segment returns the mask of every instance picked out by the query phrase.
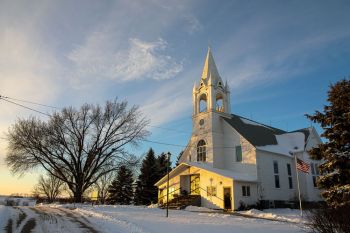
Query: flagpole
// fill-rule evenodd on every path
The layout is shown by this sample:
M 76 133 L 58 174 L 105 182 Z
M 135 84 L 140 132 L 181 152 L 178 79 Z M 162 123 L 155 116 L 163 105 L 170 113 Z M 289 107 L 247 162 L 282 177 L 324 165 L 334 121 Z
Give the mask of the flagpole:
M 297 166 L 297 160 L 296 153 L 292 153 L 294 154 L 295 164 L 295 168 L 297 180 L 297 185 L 298 191 L 299 203 L 301 215 L 302 218 L 303 216 L 303 212 L 302 208 L 301 195 L 300 189 L 299 178 Z

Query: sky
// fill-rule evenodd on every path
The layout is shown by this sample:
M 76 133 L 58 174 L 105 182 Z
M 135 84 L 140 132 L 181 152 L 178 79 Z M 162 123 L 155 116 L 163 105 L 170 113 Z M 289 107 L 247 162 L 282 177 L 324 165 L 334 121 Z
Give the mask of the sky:
M 313 126 L 321 133 L 321 129 L 306 119 L 304 115 L 322 109 L 326 102 L 329 85 L 350 76 L 350 2 L 346 0 L 324 1 L 257 1 L 218 1 L 198 0 L 181 1 L 145 0 L 97 1 L 92 0 L 62 1 L 35 0 L 31 1 L 12 1 L 0 0 L 0 95 L 53 106 L 58 109 L 35 105 L 25 102 L 17 102 L 48 114 L 67 106 L 78 107 L 85 103 L 103 104 L 107 100 L 117 99 L 129 101 L 130 106 L 137 104 L 150 123 L 148 140 L 179 145 L 174 147 L 144 141 L 138 148 L 130 148 L 131 152 L 139 156 L 144 155 L 151 146 L 157 154 L 170 151 L 174 160 L 191 136 L 192 92 L 193 83 L 199 82 L 208 46 L 210 46 L 221 77 L 228 82 L 231 92 L 231 112 L 288 131 Z M 0 194 L 30 193 L 40 171 L 36 170 L 21 177 L 11 174 L 4 161 L 7 151 L 6 133 L 11 125 L 19 118 L 35 116 L 47 121 L 46 116 L 0 100 Z

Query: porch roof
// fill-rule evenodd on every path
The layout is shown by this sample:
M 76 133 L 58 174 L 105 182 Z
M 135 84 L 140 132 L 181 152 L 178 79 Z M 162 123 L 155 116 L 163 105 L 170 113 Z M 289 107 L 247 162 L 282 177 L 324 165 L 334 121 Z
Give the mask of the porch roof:
M 201 162 L 187 162 L 185 163 L 181 163 L 170 172 L 169 175 L 170 178 L 174 177 L 180 172 L 185 169 L 190 167 L 194 167 L 208 171 L 235 180 L 240 181 L 251 182 L 255 182 L 257 181 L 257 177 L 251 174 L 234 172 L 234 171 L 215 168 L 214 168 L 209 164 L 208 164 Z M 154 186 L 158 186 L 164 183 L 167 179 L 167 175 L 166 175 L 160 179 Z

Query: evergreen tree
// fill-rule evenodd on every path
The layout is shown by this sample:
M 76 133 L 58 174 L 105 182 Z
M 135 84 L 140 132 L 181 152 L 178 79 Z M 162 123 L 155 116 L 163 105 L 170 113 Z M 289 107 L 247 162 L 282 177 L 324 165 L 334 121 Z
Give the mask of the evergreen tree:
M 124 165 L 119 168 L 116 179 L 113 181 L 108 190 L 109 194 L 109 202 L 112 204 L 119 204 L 128 205 L 131 203 L 133 196 L 133 188 L 132 186 L 134 181 L 132 171 L 125 166 Z
M 330 206 L 337 208 L 343 206 L 350 206 L 350 80 L 344 79 L 335 84 L 330 86 L 330 90 L 328 92 L 328 99 L 329 105 L 324 106 L 324 113 L 316 111 L 314 115 L 307 115 L 308 118 L 315 122 L 320 124 L 324 131 L 321 136 L 326 138 L 327 142 L 320 145 L 310 151 L 311 158 L 325 161 L 319 166 L 321 175 L 319 178 L 317 183 L 319 188 L 323 189 L 322 195 Z
M 179 161 L 184 152 L 184 150 L 182 150 L 177 157 L 176 164 L 177 167 L 180 163 Z
M 140 174 L 138 178 L 135 194 L 135 204 L 140 205 L 148 205 L 152 203 L 156 203 L 157 201 L 157 187 L 153 185 L 158 181 L 159 174 L 159 170 L 158 163 L 153 150 L 151 147 L 146 156 L 142 162 L 141 168 L 140 170 Z
M 157 181 L 167 174 L 167 168 L 169 172 L 173 169 L 171 169 L 171 161 L 168 161 L 168 154 L 167 154 L 163 152 L 158 156 L 157 160 L 158 170 L 158 177 Z M 170 153 L 169 151 L 168 153 Z M 170 155 L 169 156 L 170 158 Z

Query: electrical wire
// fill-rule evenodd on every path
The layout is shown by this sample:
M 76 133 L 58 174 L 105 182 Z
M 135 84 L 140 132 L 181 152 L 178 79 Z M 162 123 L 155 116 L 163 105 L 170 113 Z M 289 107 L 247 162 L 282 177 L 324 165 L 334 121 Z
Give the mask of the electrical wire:
M 16 105 L 27 109 L 50 117 L 52 116 L 48 114 L 29 107 L 9 100 L 7 99 L 14 99 L 14 98 L 2 96 L 0 94 L 0 100 L 4 100 L 5 101 Z M 142 139 L 141 141 L 157 144 L 185 148 L 193 147 L 196 148 L 196 146 L 190 145 L 185 145 L 187 146 L 181 145 L 157 141 L 151 140 Z M 182 131 L 174 129 L 164 127 L 153 125 L 147 125 L 150 127 L 157 128 L 170 131 L 174 131 L 174 132 L 190 134 L 189 132 Z M 24 100 L 19 100 L 17 101 L 21 101 L 35 104 L 47 107 L 59 109 L 59 108 L 52 106 L 42 104 Z M 230 148 L 234 149 L 235 147 L 236 146 L 226 147 L 213 147 L 205 146 L 208 148 Z
M 176 144 L 168 143 L 158 141 L 143 139 L 139 139 L 142 141 L 158 144 L 171 146 L 184 148 L 188 148 L 192 147 L 193 148 L 197 148 L 197 146 L 189 145 L 183 146 L 185 145 L 180 145 Z M 214 149 L 221 148 L 230 149 L 234 149 L 237 147 L 235 146 L 224 146 L 220 147 L 216 146 L 214 147 L 206 146 L 206 148 L 210 148 Z
M 37 110 L 21 104 L 8 100 L 9 99 L 29 103 L 51 108 L 60 109 L 60 108 L 54 106 L 48 105 L 43 104 L 26 100 L 13 98 L 11 97 L 0 95 L 0 99 L 22 107 L 48 116 L 52 116 L 50 115 Z M 179 130 L 175 129 L 168 128 L 155 125 L 150 124 L 149 127 L 161 129 L 185 134 L 189 134 L 189 132 Z M 181 120 L 185 119 L 184 117 L 183 119 L 179 119 Z M 187 116 L 186 119 L 188 119 Z
M 161 129 L 165 130 L 172 131 L 185 134 L 189 134 L 190 132 L 183 131 L 169 128 L 159 126 L 153 125 L 148 125 L 149 127 Z
M 23 102 L 33 104 L 41 106 L 46 107 L 57 109 L 61 109 L 60 108 L 53 106 L 44 104 L 31 101 L 20 99 L 10 97 L 6 96 L 4 96 L 0 95 L 0 98 L 12 99 L 11 100 Z
M 0 99 L 5 101 L 16 105 L 27 109 L 41 114 L 51 117 L 52 116 L 48 114 L 37 110 L 23 105 L 9 100 L 4 98 L 0 97 Z

